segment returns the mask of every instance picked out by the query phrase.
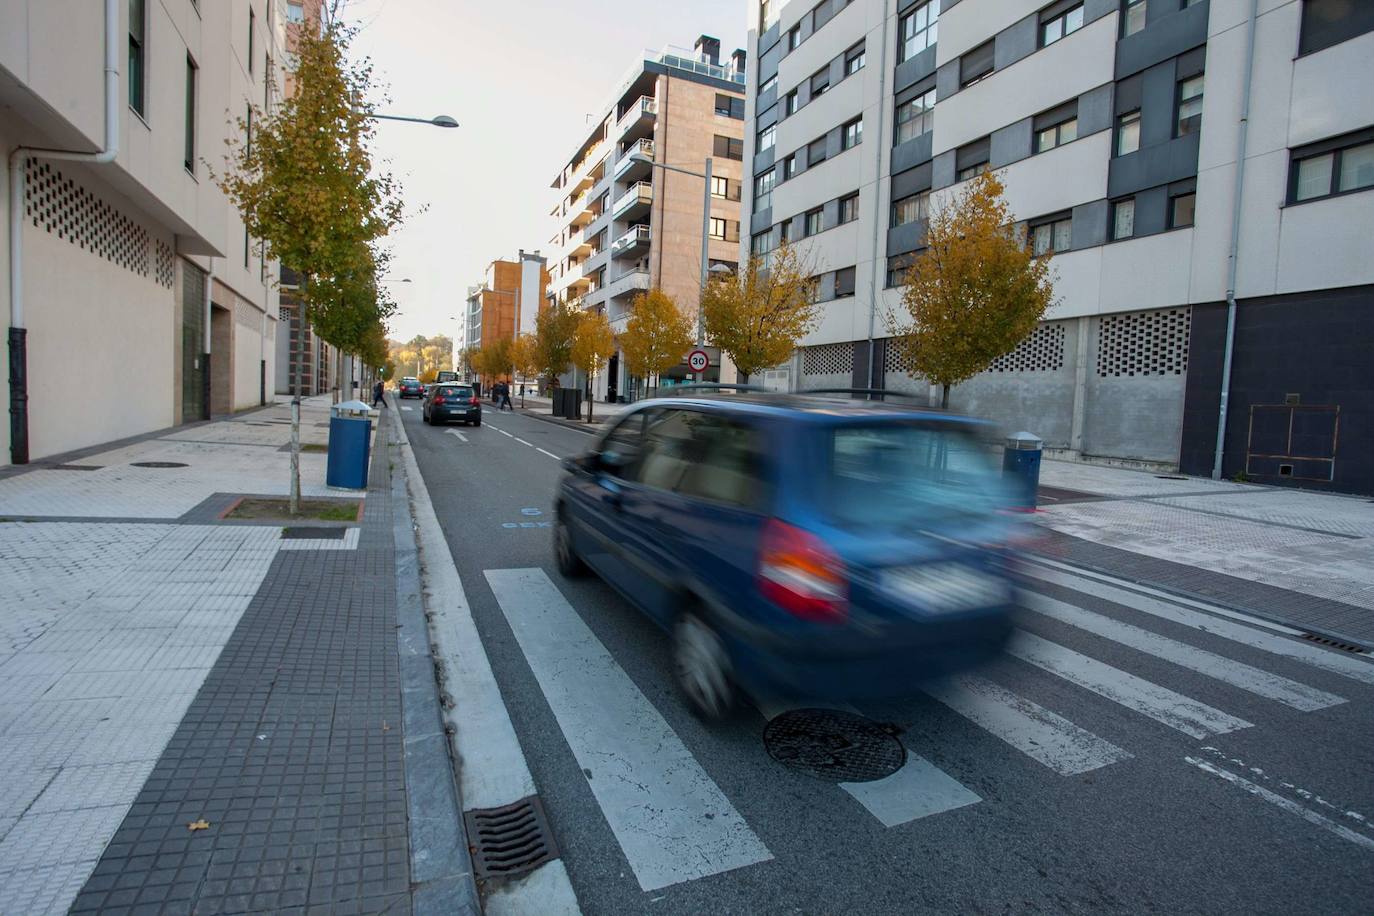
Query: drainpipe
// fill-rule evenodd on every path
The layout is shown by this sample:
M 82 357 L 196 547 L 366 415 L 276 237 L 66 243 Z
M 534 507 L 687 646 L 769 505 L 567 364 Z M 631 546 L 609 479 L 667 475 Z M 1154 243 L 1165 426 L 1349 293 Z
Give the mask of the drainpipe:
M 214 257 L 209 257 L 208 268 L 205 279 L 203 339 L 203 352 L 202 356 L 203 366 L 201 391 L 202 405 L 202 419 L 209 420 L 211 416 L 212 327 L 212 298 L 214 274 Z
M 1237 306 L 1235 294 L 1238 268 L 1238 248 L 1242 214 L 1242 198 L 1254 53 L 1254 43 L 1258 0 L 1251 0 L 1247 23 L 1246 51 L 1236 156 L 1237 162 L 1235 179 L 1227 273 L 1227 324 L 1219 403 L 1219 415 L 1212 472 L 1212 479 L 1220 479 L 1222 473 L 1223 453 L 1227 425 Z
M 875 256 L 875 266 L 873 282 L 870 294 L 870 309 L 867 340 L 868 356 L 868 382 L 866 388 L 885 388 L 885 379 L 875 380 L 876 347 L 875 334 L 877 301 L 881 291 L 880 278 L 886 274 L 886 256 L 878 258 L 880 235 L 880 222 L 876 215 L 877 210 L 875 201 L 872 250 Z M 882 19 L 883 27 L 878 70 L 879 78 L 879 99 L 884 99 L 887 69 L 889 0 L 884 0 Z M 883 133 L 887 116 L 879 116 L 877 125 L 878 175 L 882 175 L 881 160 L 884 150 Z M 880 194 L 881 180 L 875 184 L 875 194 Z M 881 250 L 886 251 L 885 245 Z
M 10 327 L 8 332 L 11 464 L 29 463 L 26 329 L 23 298 L 23 230 L 26 159 L 31 158 L 87 162 L 93 164 L 108 164 L 117 157 L 119 133 L 119 0 L 105 0 L 105 64 L 104 68 L 105 134 L 103 149 L 92 153 L 18 146 L 9 156 Z

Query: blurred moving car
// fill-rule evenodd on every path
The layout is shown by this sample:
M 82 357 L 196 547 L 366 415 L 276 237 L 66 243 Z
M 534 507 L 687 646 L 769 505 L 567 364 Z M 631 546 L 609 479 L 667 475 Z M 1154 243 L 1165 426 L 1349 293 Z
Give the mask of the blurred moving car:
M 1003 509 L 1012 502 L 986 440 L 994 430 L 976 419 L 889 403 L 763 393 L 711 394 L 691 390 L 631 407 L 584 457 L 567 460 L 556 500 L 555 551 L 559 572 L 571 577 L 592 569 L 671 634 L 676 679 L 693 709 L 707 718 L 723 715 L 739 692 L 836 699 L 909 693 L 925 677 L 969 667 L 998 652 L 1009 634 L 1014 595 L 1009 547 L 1022 523 Z
M 403 377 L 398 386 L 398 396 L 403 399 L 407 397 L 413 397 L 422 398 L 424 395 L 424 387 L 416 377 Z
M 471 386 L 435 383 L 430 385 L 422 407 L 423 421 L 430 424 L 444 424 L 455 421 L 480 427 L 482 411 L 480 401 Z

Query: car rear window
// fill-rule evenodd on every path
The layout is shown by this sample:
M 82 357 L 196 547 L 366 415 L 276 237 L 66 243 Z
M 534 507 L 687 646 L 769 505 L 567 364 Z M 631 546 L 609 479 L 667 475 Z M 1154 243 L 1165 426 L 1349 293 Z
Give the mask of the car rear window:
M 841 525 L 899 528 L 960 516 L 984 514 L 1007 505 L 1007 491 L 991 448 L 972 430 L 947 424 L 913 423 L 885 423 L 837 427 L 830 431 L 829 485 L 825 489 L 828 514 Z
M 437 389 L 437 394 L 444 397 L 469 398 L 473 397 L 471 388 L 464 388 L 448 386 L 444 386 Z

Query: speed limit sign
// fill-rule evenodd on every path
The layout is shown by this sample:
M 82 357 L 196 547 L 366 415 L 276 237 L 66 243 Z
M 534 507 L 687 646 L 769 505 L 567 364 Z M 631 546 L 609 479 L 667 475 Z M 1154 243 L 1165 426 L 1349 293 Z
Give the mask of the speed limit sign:
M 703 372 L 709 367 L 710 363 L 708 354 L 703 350 L 694 350 L 689 355 L 687 359 L 688 367 L 694 372 Z

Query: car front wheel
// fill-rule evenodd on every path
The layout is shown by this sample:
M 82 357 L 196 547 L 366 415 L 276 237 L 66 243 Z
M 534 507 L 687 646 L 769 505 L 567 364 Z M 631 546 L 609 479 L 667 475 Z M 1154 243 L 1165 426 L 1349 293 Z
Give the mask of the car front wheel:
M 560 516 L 555 523 L 554 536 L 554 547 L 557 566 L 559 573 L 566 578 L 577 578 L 585 576 L 589 570 L 577 552 L 572 542 L 571 534 L 565 522 Z
M 676 679 L 693 712 L 704 719 L 713 720 L 721 718 L 729 712 L 734 703 L 734 690 L 731 682 L 729 657 L 719 637 L 711 627 L 690 611 L 679 618 L 673 631 L 673 660 Z

